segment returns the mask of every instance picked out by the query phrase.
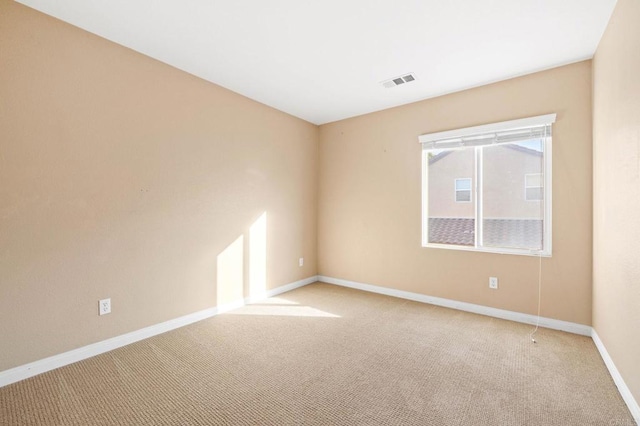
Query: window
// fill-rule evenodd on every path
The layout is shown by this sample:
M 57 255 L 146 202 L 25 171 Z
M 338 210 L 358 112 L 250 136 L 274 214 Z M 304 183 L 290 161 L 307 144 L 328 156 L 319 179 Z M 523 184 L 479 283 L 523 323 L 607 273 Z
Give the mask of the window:
M 518 254 L 551 255 L 551 126 L 555 119 L 555 114 L 423 135 L 419 139 L 423 147 L 423 246 Z M 451 184 L 453 180 L 455 196 L 451 197 Z M 472 176 L 463 179 L 458 176 Z
M 525 199 L 528 201 L 543 201 L 543 175 L 540 173 L 534 173 L 532 174 L 525 174 Z
M 471 195 L 471 178 L 464 178 L 462 179 L 455 179 L 455 202 L 472 202 Z

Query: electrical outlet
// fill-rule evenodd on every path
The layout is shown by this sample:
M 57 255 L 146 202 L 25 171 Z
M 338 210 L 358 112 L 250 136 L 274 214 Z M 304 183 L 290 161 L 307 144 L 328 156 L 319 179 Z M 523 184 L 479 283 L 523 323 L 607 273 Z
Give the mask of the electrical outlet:
M 299 265 L 301 268 L 304 264 L 304 258 L 302 257 L 300 258 L 299 259 Z
M 490 277 L 489 280 L 489 288 L 492 289 L 498 289 L 498 278 L 496 277 Z
M 109 297 L 108 299 L 104 299 L 99 301 L 99 316 L 103 315 L 108 314 L 111 312 L 111 300 Z

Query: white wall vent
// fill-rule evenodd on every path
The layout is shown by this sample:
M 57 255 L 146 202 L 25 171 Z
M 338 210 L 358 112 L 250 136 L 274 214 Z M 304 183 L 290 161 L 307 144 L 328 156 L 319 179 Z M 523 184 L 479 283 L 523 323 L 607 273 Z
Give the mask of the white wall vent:
M 381 82 L 382 86 L 386 88 L 390 88 L 398 86 L 407 83 L 409 83 L 416 80 L 416 77 L 414 73 L 409 73 L 393 78 Z

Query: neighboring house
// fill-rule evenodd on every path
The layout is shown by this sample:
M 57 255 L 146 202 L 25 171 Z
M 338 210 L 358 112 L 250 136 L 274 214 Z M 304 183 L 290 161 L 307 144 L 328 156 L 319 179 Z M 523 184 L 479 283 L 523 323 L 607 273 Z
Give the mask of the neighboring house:
M 482 187 L 483 197 L 482 214 L 484 222 L 483 245 L 490 246 L 534 248 L 540 246 L 542 235 L 543 201 L 543 157 L 540 151 L 517 144 L 505 144 L 484 148 L 482 157 L 484 174 Z M 475 166 L 476 161 L 474 149 L 444 151 L 429 157 L 428 177 L 429 181 L 428 207 L 429 223 L 429 243 L 474 245 L 476 197 Z

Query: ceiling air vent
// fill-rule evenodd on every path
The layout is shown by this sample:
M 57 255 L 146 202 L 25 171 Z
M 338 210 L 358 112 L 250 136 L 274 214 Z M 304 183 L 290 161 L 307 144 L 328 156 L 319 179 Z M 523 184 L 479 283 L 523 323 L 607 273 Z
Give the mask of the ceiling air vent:
M 390 88 L 398 86 L 407 83 L 409 83 L 416 80 L 416 76 L 412 73 L 409 73 L 404 75 L 381 82 L 382 86 L 386 88 Z

